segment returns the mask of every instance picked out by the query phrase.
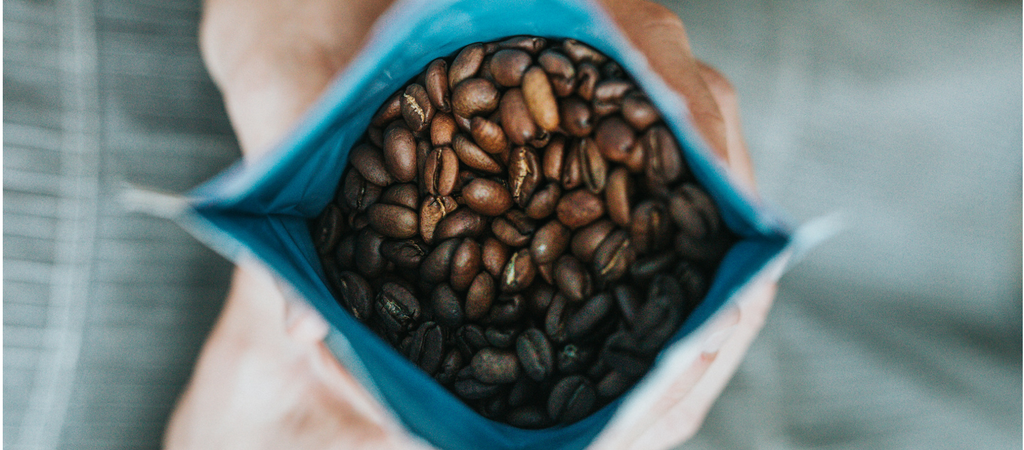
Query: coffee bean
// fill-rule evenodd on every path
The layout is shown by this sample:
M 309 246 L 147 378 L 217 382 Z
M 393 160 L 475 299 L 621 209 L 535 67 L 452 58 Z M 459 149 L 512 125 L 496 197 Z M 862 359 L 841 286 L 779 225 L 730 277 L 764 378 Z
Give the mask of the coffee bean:
M 395 120 L 401 117 L 401 92 L 397 92 L 387 99 L 375 113 L 371 119 L 371 124 L 376 127 L 382 127 Z
M 592 132 L 594 125 L 593 114 L 588 104 L 581 98 L 575 96 L 571 96 L 560 99 L 559 103 L 560 121 L 561 126 L 569 135 L 577 137 L 583 137 L 588 135 Z
M 541 176 L 540 167 L 537 155 L 532 148 L 523 146 L 513 148 L 508 165 L 509 179 L 509 184 L 513 200 L 518 205 L 525 208 L 529 202 L 534 192 L 541 180 Z
M 516 353 L 512 351 L 493 348 L 484 348 L 475 354 L 470 361 L 470 367 L 472 367 L 474 377 L 478 380 L 484 383 L 502 384 L 515 382 L 519 378 L 521 371 Z
M 605 190 L 605 201 L 610 219 L 619 226 L 625 227 L 629 226 L 630 220 L 631 208 L 630 199 L 634 193 L 634 185 L 626 167 L 615 167 L 608 176 L 608 180 Z
M 629 333 L 623 331 L 619 331 L 608 337 L 602 350 L 602 356 L 607 363 L 615 370 L 623 374 L 631 376 L 640 376 L 646 371 L 650 364 L 649 358 L 640 350 L 638 341 Z
M 452 144 L 452 139 L 454 135 L 458 130 L 454 117 L 452 115 L 444 113 L 436 113 L 431 123 L 430 133 L 431 143 L 434 147 L 449 146 Z
M 484 400 L 478 405 L 478 412 L 485 417 L 493 420 L 497 420 L 504 416 L 508 409 L 507 400 L 504 395 L 496 395 Z
M 522 90 L 527 108 L 534 122 L 542 129 L 551 132 L 557 130 L 559 125 L 558 104 L 550 82 L 544 69 L 534 66 L 527 70 L 523 77 Z
M 451 265 L 451 285 L 455 290 L 462 291 L 467 290 L 475 278 L 480 272 L 482 268 L 481 251 L 479 244 L 474 240 L 470 238 L 464 238 L 455 251 Z
M 595 141 L 602 155 L 610 161 L 619 162 L 624 162 L 628 157 L 629 151 L 636 143 L 635 132 L 624 121 L 617 116 L 612 116 L 602 120 L 595 130 Z
M 608 319 L 615 306 L 615 302 L 611 295 L 607 293 L 600 293 L 585 301 L 570 317 L 566 325 L 566 331 L 570 339 L 579 340 L 584 338 L 593 332 Z
M 563 255 L 556 261 L 554 269 L 554 275 L 555 283 L 561 293 L 565 295 L 568 300 L 575 302 L 579 302 L 589 297 L 593 291 L 593 284 L 590 273 L 580 261 L 571 255 Z
M 375 306 L 377 316 L 383 320 L 386 327 L 393 331 L 410 330 L 419 318 L 421 314 L 420 306 L 414 295 L 406 288 L 393 282 L 387 282 L 382 285 L 377 295 Z
M 565 157 L 565 138 L 561 135 L 555 135 L 545 148 L 543 156 L 542 169 L 546 179 L 550 180 L 557 183 L 562 181 L 563 164 Z
M 679 179 L 685 169 L 679 148 L 670 132 L 663 126 L 656 126 L 647 131 L 642 138 L 646 155 L 645 168 L 646 174 L 652 181 L 664 184 L 671 183 Z
M 374 303 L 374 295 L 373 290 L 368 281 L 354 272 L 348 271 L 342 271 L 335 281 L 340 303 L 358 320 L 363 321 L 368 320 L 372 314 Z
M 634 377 L 628 376 L 620 372 L 613 370 L 605 375 L 596 385 L 597 394 L 602 397 L 609 398 L 617 397 L 627 391 L 633 384 Z
M 594 272 L 600 284 L 604 285 L 622 278 L 636 259 L 636 253 L 630 241 L 629 234 L 624 230 L 616 230 L 608 235 L 608 236 L 597 249 L 594 254 Z
M 472 78 L 464 81 L 455 86 L 452 92 L 452 102 L 453 112 L 458 116 L 469 118 L 474 116 L 487 114 L 495 110 L 498 106 L 500 93 L 490 81 L 480 78 Z
M 434 149 L 427 157 L 424 167 L 424 182 L 429 193 L 433 195 L 447 196 L 451 194 L 455 186 L 459 169 L 459 162 L 458 157 L 450 147 L 440 147 Z
M 569 245 L 571 237 L 570 231 L 559 221 L 553 220 L 538 229 L 530 243 L 530 251 L 534 261 L 538 264 L 545 264 L 553 262 L 565 252 Z
M 570 375 L 557 382 L 552 389 L 548 401 L 548 413 L 551 418 L 562 423 L 573 423 L 589 415 L 596 402 L 596 393 L 590 381 L 580 375 Z
M 390 185 L 393 181 L 392 175 L 388 171 L 385 165 L 383 153 L 380 150 L 368 144 L 364 144 L 354 148 L 350 153 L 350 162 L 368 182 L 372 183 L 378 186 L 385 186 Z
M 369 182 L 363 177 L 357 169 L 350 169 L 347 173 L 342 190 L 345 205 L 352 210 L 359 211 L 365 211 L 372 204 L 378 200 L 382 192 L 382 187 Z
M 455 134 L 452 139 L 452 146 L 461 163 L 470 168 L 489 173 L 497 174 L 502 172 L 502 167 L 494 158 L 462 134 Z
M 502 292 L 512 293 L 521 291 L 530 285 L 533 281 L 536 275 L 536 267 L 530 254 L 529 249 L 522 249 L 511 255 L 502 272 L 500 279 L 500 288 Z
M 454 213 L 450 213 L 438 223 L 434 233 L 435 240 L 443 240 L 451 238 L 473 237 L 477 237 L 485 230 L 486 224 L 486 220 L 481 216 L 475 212 L 467 208 L 459 208 Z
M 409 182 L 415 179 L 417 174 L 416 140 L 411 130 L 401 127 L 392 127 L 385 134 L 383 155 L 384 167 L 393 180 L 402 183 Z
M 434 106 L 427 91 L 422 85 L 414 83 L 408 86 L 402 96 L 401 103 L 402 116 L 412 131 L 419 132 L 427 129 L 433 117 L 435 110 Z
M 453 391 L 462 398 L 468 400 L 478 400 L 491 397 L 500 392 L 502 386 L 498 384 L 491 384 L 478 381 L 474 379 L 458 380 L 453 385 Z
M 410 238 L 416 235 L 419 229 L 418 214 L 412 209 L 402 206 L 378 203 L 371 206 L 366 213 L 371 226 L 379 233 L 387 237 L 398 239 L 405 239 Z
M 447 63 L 444 59 L 436 59 L 428 66 L 425 76 L 425 86 L 426 92 L 431 102 L 435 108 L 443 112 L 450 112 L 451 110 Z
M 662 273 L 668 273 L 675 264 L 677 259 L 676 255 L 670 250 L 638 259 L 630 268 L 631 277 L 638 282 L 645 283 L 650 280 L 656 275 Z
M 643 131 L 660 120 L 660 116 L 657 110 L 643 94 L 638 92 L 632 92 L 624 97 L 622 103 L 622 117 L 635 131 Z
M 606 61 L 607 57 L 591 47 L 576 40 L 572 39 L 566 39 L 562 44 L 562 51 L 575 63 L 588 62 L 599 65 Z
M 362 229 L 358 235 L 355 242 L 355 254 L 359 254 L 359 258 L 355 258 L 355 264 L 361 274 L 367 277 L 372 278 L 380 275 L 386 267 L 388 261 L 380 254 L 380 248 L 384 241 L 384 237 L 369 227 Z
M 486 152 L 492 154 L 500 154 L 507 151 L 510 147 L 509 140 L 500 124 L 479 116 L 471 119 L 471 134 L 474 140 L 479 147 Z
M 520 377 L 510 388 L 508 394 L 508 405 L 513 408 L 518 407 L 534 402 L 535 398 L 541 395 L 540 390 L 540 383 L 536 382 L 529 377 Z
M 537 381 L 543 381 L 551 374 L 554 368 L 554 362 L 553 351 L 550 343 L 543 333 L 539 330 L 535 328 L 529 328 L 519 335 L 516 345 L 517 353 L 519 360 L 528 376 Z
M 520 331 L 520 325 L 505 325 L 503 326 L 489 326 L 484 330 L 484 334 L 489 344 L 499 349 L 512 349 Z
M 404 183 L 400 184 L 394 184 L 383 191 L 378 203 L 402 206 L 414 210 L 418 209 L 419 205 L 419 192 L 416 185 L 412 183 Z
M 465 365 L 464 359 L 461 353 L 458 349 L 450 349 L 442 360 L 439 371 L 435 376 L 436 380 L 443 385 L 450 385 L 455 381 L 456 375 Z
M 468 207 L 473 210 L 485 216 L 498 216 L 508 210 L 512 205 L 512 197 L 509 191 L 503 186 L 497 182 L 487 179 L 479 178 L 474 180 L 463 188 L 463 197 Z
M 505 418 L 508 423 L 515 427 L 527 429 L 535 429 L 544 428 L 550 425 L 551 421 L 547 416 L 545 409 L 539 406 L 533 405 L 525 405 L 509 411 Z
M 552 182 L 535 191 L 529 201 L 524 210 L 527 216 L 536 220 L 547 218 L 555 212 L 559 200 L 562 192 L 558 183 Z
M 488 272 L 480 272 L 474 278 L 467 291 L 465 306 L 465 315 L 467 320 L 475 321 L 484 318 L 490 310 L 496 294 L 497 290 L 494 279 Z
M 694 264 L 684 260 L 679 262 L 673 271 L 673 274 L 679 282 L 686 300 L 685 308 L 689 310 L 696 307 L 698 302 L 703 298 L 707 291 L 708 285 L 706 274 Z
M 342 214 L 338 207 L 332 204 L 328 204 L 316 221 L 313 229 L 314 243 L 318 253 L 323 254 L 329 253 L 335 246 L 340 239 L 342 231 L 343 223 Z
M 578 230 L 573 236 L 570 244 L 572 253 L 574 255 L 582 261 L 588 263 L 593 260 L 593 254 L 608 235 L 615 229 L 615 225 L 610 221 L 606 219 L 600 219 Z
M 455 333 L 455 342 L 465 358 L 469 358 L 481 349 L 486 348 L 489 344 L 485 336 L 484 331 L 479 325 L 469 324 L 458 328 Z
M 482 248 L 482 259 L 484 268 L 492 275 L 497 278 L 501 276 L 505 266 L 511 254 L 508 247 L 496 239 L 489 237 L 484 240 Z
M 544 319 L 544 331 L 549 338 L 557 343 L 564 343 L 568 338 L 566 330 L 566 325 L 573 310 L 570 306 L 566 297 L 562 294 L 558 292 L 553 298 Z
M 519 49 L 531 54 L 535 54 L 547 46 L 547 40 L 541 37 L 529 36 L 515 36 L 497 43 L 497 48 L 502 49 Z
M 449 87 L 453 89 L 462 82 L 467 79 L 476 75 L 483 61 L 485 53 L 481 44 L 473 44 L 464 47 L 454 59 L 449 69 L 448 76 Z
M 339 267 L 349 270 L 355 270 L 356 266 L 354 258 L 358 234 L 348 234 L 340 239 L 333 253 L 334 258 Z M 329 260 L 329 258 L 322 258 L 325 260 Z
M 624 78 L 626 75 L 624 70 L 616 61 L 610 60 L 602 64 L 600 68 L 602 77 L 607 79 Z
M 562 166 L 562 174 L 561 183 L 564 190 L 569 191 L 575 189 L 584 183 L 582 171 L 583 169 L 580 159 L 580 153 L 578 150 L 579 141 L 573 141 L 565 153 L 565 160 Z
M 597 352 L 594 347 L 583 345 L 578 345 L 574 343 L 564 345 L 556 356 L 557 360 L 557 367 L 558 371 L 564 374 L 571 374 L 583 372 L 586 367 L 595 357 Z
M 720 226 L 719 215 L 710 197 L 701 189 L 695 185 L 687 183 L 682 185 L 674 191 L 672 196 L 668 198 L 669 213 L 676 225 L 680 228 L 681 232 L 694 239 L 705 239 L 712 235 L 717 234 Z
M 434 196 L 428 196 L 424 199 L 420 208 L 419 219 L 419 231 L 422 238 L 428 243 L 433 243 L 438 224 L 450 213 L 458 207 L 457 203 L 449 196 L 436 197 Z
M 502 86 L 509 87 L 519 86 L 522 82 L 523 75 L 532 62 L 532 59 L 529 54 L 521 50 L 515 49 L 506 49 L 495 52 L 490 61 L 490 70 L 496 83 Z
M 601 77 L 598 68 L 592 64 L 588 63 L 582 63 L 577 66 L 576 85 L 576 92 L 583 100 L 590 101 L 593 99 L 595 88 Z
M 433 292 L 431 297 L 434 315 L 440 324 L 452 328 L 460 326 L 463 321 L 464 316 L 459 297 L 449 284 L 443 283 L 437 285 Z
M 556 208 L 556 215 L 559 221 L 571 229 L 575 229 L 589 224 L 601 217 L 605 211 L 605 206 L 601 198 L 593 193 L 583 189 L 580 189 L 564 194 L 560 200 Z
M 453 238 L 443 241 L 432 250 L 423 261 L 420 266 L 420 276 L 425 282 L 435 284 L 447 280 L 450 276 L 451 261 L 453 260 L 454 254 L 461 241 Z
M 624 80 L 611 79 L 599 82 L 595 87 L 592 102 L 595 114 L 600 117 L 613 113 L 619 110 L 621 106 L 622 100 L 626 93 L 636 87 L 632 83 Z
M 654 250 L 664 248 L 671 237 L 671 224 L 663 203 L 649 200 L 645 200 L 639 203 L 632 213 L 630 233 L 632 246 L 640 254 L 645 254 Z
M 595 142 L 588 137 L 577 141 L 576 151 L 578 152 L 578 159 L 580 167 L 580 172 L 585 186 L 592 193 L 597 194 L 603 191 L 607 180 L 607 174 L 608 168 L 606 160 L 603 158 Z
M 428 253 L 428 249 L 425 244 L 415 239 L 408 239 L 396 241 L 386 241 L 380 245 L 380 254 L 393 263 L 397 267 L 405 269 L 418 269 L 422 261 Z
M 547 310 L 556 292 L 556 290 L 549 284 L 545 283 L 535 282 L 527 292 L 525 296 L 526 300 L 526 304 L 528 312 L 537 317 L 543 317 Z
M 538 62 L 547 74 L 552 86 L 554 93 L 559 97 L 564 97 L 570 95 L 575 89 L 576 77 L 576 70 L 569 58 L 554 49 L 543 50 L 538 58 Z
M 512 143 L 519 146 L 525 145 L 534 139 L 540 131 L 530 113 L 522 90 L 518 88 L 513 88 L 506 91 L 502 97 L 499 106 L 499 111 L 501 118 L 501 127 L 505 132 Z
M 438 370 L 444 356 L 443 337 L 441 328 L 435 322 L 424 322 L 412 335 L 412 340 L 406 354 L 407 358 L 415 363 L 422 369 L 429 374 L 434 375 Z

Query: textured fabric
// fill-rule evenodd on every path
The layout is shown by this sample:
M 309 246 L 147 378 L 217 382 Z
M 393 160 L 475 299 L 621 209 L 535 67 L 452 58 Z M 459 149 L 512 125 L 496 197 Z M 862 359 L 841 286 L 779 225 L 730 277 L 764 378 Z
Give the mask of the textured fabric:
M 764 194 L 802 221 L 831 211 L 845 211 L 849 229 L 815 251 L 784 278 L 767 326 L 695 438 L 681 448 L 902 449 L 906 448 L 1021 448 L 1021 11 L 1019 2 L 745 1 L 668 3 L 686 22 L 695 52 L 730 77 L 739 92 L 746 135 Z M 231 265 L 166 221 L 124 211 L 116 199 L 122 180 L 180 193 L 216 173 L 239 155 L 218 95 L 202 66 L 196 43 L 199 1 L 9 0 L 4 7 L 4 449 L 158 449 L 163 426 L 223 299 Z

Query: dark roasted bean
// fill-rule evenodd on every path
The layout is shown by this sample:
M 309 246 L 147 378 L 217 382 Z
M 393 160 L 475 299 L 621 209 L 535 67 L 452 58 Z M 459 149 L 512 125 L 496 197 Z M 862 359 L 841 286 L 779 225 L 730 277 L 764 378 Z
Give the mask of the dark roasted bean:
M 444 59 L 439 58 L 433 61 L 428 67 L 425 74 L 425 86 L 426 92 L 431 102 L 435 108 L 443 112 L 451 112 L 450 97 L 450 89 L 448 83 L 448 73 L 447 64 Z
M 500 94 L 492 82 L 481 78 L 471 78 L 460 83 L 453 88 L 452 95 L 452 105 L 453 111 L 457 117 L 471 118 L 474 116 L 487 114 L 497 109 L 499 101 Z
M 664 184 L 675 182 L 680 178 L 685 169 L 680 150 L 671 133 L 663 125 L 652 128 L 645 133 L 642 139 L 646 155 L 645 168 L 646 174 L 652 181 Z
M 419 132 L 426 130 L 429 126 L 435 112 L 435 108 L 426 89 L 422 85 L 414 83 L 408 86 L 402 96 L 401 101 L 401 105 L 402 115 L 406 123 L 412 131 Z
M 379 203 L 371 206 L 367 211 L 367 217 L 371 226 L 375 230 L 379 233 L 387 237 L 398 239 L 407 239 L 416 235 L 419 230 L 418 215 L 415 210 L 403 206 Z
M 463 352 L 463 356 L 467 359 L 471 357 L 479 350 L 489 345 L 485 336 L 484 331 L 479 325 L 470 324 L 457 328 L 455 335 L 455 342 L 459 349 Z
M 481 382 L 474 379 L 458 380 L 453 385 L 453 391 L 463 399 L 472 400 L 476 400 L 488 398 L 500 392 L 502 386 L 498 384 L 490 384 Z
M 625 121 L 637 131 L 643 131 L 660 120 L 660 116 L 657 110 L 644 95 L 638 92 L 633 92 L 624 97 L 622 103 L 622 116 Z
M 539 190 L 534 191 L 533 195 L 524 210 L 527 216 L 533 219 L 537 220 L 546 218 L 552 215 L 555 211 L 562 192 L 559 184 L 555 182 L 551 182 Z
M 458 296 L 449 284 L 441 283 L 435 288 L 431 297 L 434 315 L 439 323 L 447 327 L 457 327 L 461 325 L 464 317 L 463 310 Z
M 640 376 L 646 371 L 650 364 L 650 361 L 645 352 L 641 352 L 638 341 L 629 333 L 623 331 L 619 331 L 608 337 L 602 350 L 602 358 L 615 370 L 626 375 L 635 376 Z
M 605 211 L 605 206 L 601 198 L 595 194 L 584 189 L 578 189 L 562 196 L 556 208 L 556 214 L 558 218 L 563 224 L 572 229 L 578 228 L 589 224 L 603 216 Z
M 354 148 L 350 153 L 350 162 L 368 182 L 372 183 L 379 186 L 385 186 L 390 185 L 393 181 L 392 175 L 388 171 L 385 164 L 384 157 L 380 149 L 374 147 L 368 144 L 364 144 Z
M 567 299 L 573 302 L 580 302 L 592 295 L 593 289 L 593 283 L 589 272 L 584 265 L 576 258 L 570 255 L 563 255 L 556 262 L 554 268 L 554 280 L 561 293 L 565 295 Z
M 444 218 L 458 208 L 457 203 L 449 196 L 438 197 L 432 196 L 428 196 L 424 199 L 420 208 L 419 217 L 419 233 L 426 243 L 433 243 L 437 226 Z
M 527 429 L 534 429 L 545 428 L 551 424 L 551 420 L 547 417 L 547 413 L 542 407 L 534 405 L 526 405 L 510 410 L 506 416 L 506 421 L 511 425 L 515 427 Z
M 543 381 L 552 373 L 555 364 L 554 360 L 553 351 L 550 343 L 543 332 L 535 328 L 530 328 L 521 333 L 518 338 L 516 345 L 517 353 L 520 363 L 529 377 L 537 381 Z
M 373 290 L 368 281 L 354 272 L 348 271 L 344 271 L 340 273 L 335 282 L 339 295 L 340 302 L 357 320 L 364 321 L 368 320 L 372 314 L 374 303 L 374 295 Z
M 593 360 L 598 351 L 593 347 L 571 343 L 563 346 L 557 355 L 557 367 L 559 371 L 564 374 L 571 374 L 583 372 L 588 364 Z
M 597 279 L 603 286 L 624 276 L 637 257 L 630 240 L 629 235 L 624 229 L 611 232 L 594 253 L 593 267 Z
M 425 162 L 423 171 L 424 183 L 429 193 L 436 196 L 447 196 L 451 194 L 455 186 L 459 170 L 459 162 L 458 157 L 454 151 L 449 147 L 439 147 L 429 153 Z
M 449 146 L 452 144 L 452 138 L 458 129 L 453 116 L 446 113 L 436 113 L 431 123 L 430 133 L 431 143 L 434 147 Z
M 376 127 L 383 127 L 389 123 L 401 117 L 401 92 L 396 92 L 384 102 L 371 119 L 371 124 Z
M 596 390 L 598 395 L 607 398 L 613 398 L 622 394 L 633 385 L 634 377 L 628 376 L 620 372 L 613 370 L 605 375 L 596 385 Z
M 548 413 L 551 418 L 562 423 L 574 423 L 590 414 L 596 402 L 596 393 L 590 381 L 580 375 L 571 375 L 562 379 L 553 387 L 548 400 Z
M 454 254 L 460 243 L 460 239 L 449 239 L 440 243 L 429 253 L 420 266 L 420 276 L 423 281 L 433 284 L 445 281 L 450 277 L 450 269 Z
M 437 224 L 434 235 L 434 240 L 442 240 L 459 237 L 477 237 L 484 231 L 487 223 L 483 217 L 468 208 L 459 208 L 454 213 L 450 213 Z
M 626 123 L 616 116 L 612 116 L 602 120 L 595 130 L 595 141 L 602 155 L 610 161 L 619 162 L 623 162 L 627 160 L 629 151 L 635 144 L 636 139 L 635 133 Z
M 380 251 L 383 256 L 390 261 L 397 267 L 405 269 L 418 269 L 422 261 L 428 253 L 428 248 L 421 242 L 415 239 L 406 239 L 408 240 L 390 241 L 386 241 L 381 244 Z
M 344 224 L 342 214 L 339 208 L 333 204 L 328 204 L 314 223 L 313 232 L 315 249 L 321 254 L 326 254 L 333 250 L 340 239 Z
M 701 189 L 694 184 L 686 183 L 676 189 L 668 199 L 669 213 L 681 232 L 693 239 L 699 240 L 706 239 L 718 233 L 720 226 L 719 215 L 711 198 Z
M 520 331 L 520 327 L 517 325 L 508 325 L 504 326 L 489 326 L 484 330 L 484 334 L 489 344 L 497 348 L 504 349 L 514 349 L 513 347 Z
M 481 382 L 498 384 L 515 382 L 519 378 L 521 371 L 518 359 L 514 351 L 504 350 L 493 348 L 484 348 L 475 354 L 470 361 L 470 367 L 472 367 L 474 377 Z
M 380 248 L 385 238 L 368 226 L 361 231 L 355 241 L 355 254 L 360 256 L 355 258 L 355 264 L 361 274 L 369 278 L 375 277 L 381 274 L 387 266 L 387 260 L 380 254 Z
M 575 90 L 576 76 L 576 70 L 571 61 L 563 54 L 553 49 L 549 49 L 542 52 L 538 58 L 538 62 L 547 74 L 550 80 L 554 93 L 559 97 L 564 97 L 569 95 Z
M 398 284 L 391 282 L 387 282 L 382 285 L 377 295 L 375 306 L 377 315 L 383 320 L 386 327 L 393 331 L 411 330 L 421 315 L 420 305 L 412 292 Z
M 345 204 L 352 210 L 361 212 L 366 210 L 369 206 L 378 200 L 382 192 L 382 187 L 369 182 L 363 177 L 357 169 L 349 169 L 342 188 L 342 194 L 345 200 Z
M 557 135 L 553 137 L 544 150 L 542 165 L 542 169 L 545 176 L 548 180 L 558 183 L 562 181 L 563 164 L 565 157 L 565 138 L 561 135 Z
M 416 140 L 411 130 L 401 127 L 392 127 L 385 133 L 383 155 L 384 167 L 393 180 L 402 183 L 409 182 L 416 178 L 418 166 L 417 167 Z
M 576 86 L 576 92 L 580 97 L 588 102 L 593 99 L 595 88 L 600 79 L 599 70 L 594 65 L 587 63 L 577 65 Z
M 435 376 L 436 380 L 443 385 L 449 385 L 455 381 L 457 372 L 463 368 L 465 364 L 464 359 L 461 353 L 458 349 L 450 349 L 442 360 L 439 371 Z
M 467 320 L 478 320 L 484 318 L 490 310 L 497 292 L 494 279 L 488 272 L 480 272 L 474 278 L 467 291 L 465 305 L 465 315 Z
M 598 194 L 604 190 L 607 180 L 607 175 L 608 167 L 607 162 L 602 156 L 595 142 L 588 137 L 577 141 L 576 151 L 578 152 L 578 159 L 580 167 L 580 172 L 585 186 L 591 193 Z
M 522 89 L 525 102 L 530 114 L 534 121 L 541 129 L 551 132 L 558 130 L 560 120 L 557 102 L 552 86 L 544 69 L 535 66 L 527 70 L 523 78 Z
M 570 317 L 566 325 L 566 331 L 570 339 L 576 340 L 580 340 L 585 338 L 596 330 L 612 316 L 610 316 L 615 306 L 615 302 L 611 295 L 607 293 L 600 293 L 585 301 Z

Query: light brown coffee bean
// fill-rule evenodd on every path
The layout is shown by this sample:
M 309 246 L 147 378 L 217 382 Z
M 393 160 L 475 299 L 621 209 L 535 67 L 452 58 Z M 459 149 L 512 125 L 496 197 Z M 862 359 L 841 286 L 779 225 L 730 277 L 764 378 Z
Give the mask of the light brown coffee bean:
M 465 305 L 465 319 L 471 321 L 477 321 L 485 317 L 489 312 L 497 292 L 496 284 L 492 275 L 485 271 L 478 273 L 474 278 L 467 291 Z
M 603 191 L 607 181 L 607 177 L 608 165 L 593 139 L 589 137 L 587 137 L 577 141 L 576 149 L 584 186 L 592 193 L 597 194 Z
M 522 90 L 526 106 L 534 122 L 542 129 L 550 132 L 557 130 L 560 122 L 558 111 L 558 104 L 547 75 L 542 67 L 532 66 L 524 75 L 522 86 Z
M 605 211 L 605 207 L 601 198 L 594 194 L 584 189 L 578 189 L 564 195 L 560 200 L 556 208 L 556 215 L 558 219 L 569 228 L 574 229 L 584 226 L 603 216 Z
M 463 188 L 462 193 L 467 206 L 471 209 L 486 216 L 496 216 L 502 214 L 512 206 L 512 197 L 508 190 L 498 182 L 489 179 L 477 178 Z
M 609 217 L 616 224 L 623 227 L 628 227 L 631 216 L 631 208 L 630 199 L 633 195 L 634 188 L 632 180 L 626 168 L 620 166 L 612 170 L 608 177 L 608 181 L 605 190 L 605 201 Z
M 427 157 L 424 167 L 424 182 L 427 192 L 436 196 L 447 196 L 451 194 L 454 189 L 456 183 L 459 170 L 459 162 L 458 157 L 450 147 L 440 147 L 434 149 Z
M 479 116 L 472 119 L 471 132 L 475 142 L 485 151 L 492 154 L 499 154 L 508 150 L 510 146 L 509 140 L 501 126 L 497 123 Z
M 419 225 L 420 236 L 428 243 L 433 243 L 436 229 L 438 225 L 446 216 L 454 211 L 458 208 L 458 204 L 449 196 L 444 196 L 438 197 L 430 195 L 425 197 L 420 208 Z
M 618 162 L 624 162 L 628 158 L 630 149 L 634 146 L 636 140 L 634 130 L 617 116 L 612 116 L 601 121 L 595 131 L 595 141 L 602 154 L 606 158 L 611 161 Z
M 437 110 L 447 113 L 451 111 L 450 96 L 450 90 L 448 82 L 448 70 L 446 61 L 440 58 L 435 60 L 429 65 L 425 74 L 425 88 L 431 102 Z
M 588 104 L 581 97 L 571 96 L 560 99 L 559 103 L 560 121 L 561 126 L 570 136 L 582 137 L 590 135 L 594 128 L 593 114 Z
M 412 131 L 419 132 L 426 130 L 432 120 L 435 110 L 434 106 L 426 90 L 422 85 L 414 83 L 408 86 L 402 96 L 401 101 L 402 116 Z
M 454 59 L 448 71 L 448 78 L 449 88 L 453 89 L 463 81 L 472 77 L 477 73 L 483 61 L 485 54 L 482 44 L 473 44 L 464 47 Z
M 535 191 L 524 210 L 527 216 L 536 220 L 542 219 L 548 217 L 554 213 L 561 195 L 561 189 L 558 183 L 551 182 L 539 190 Z
M 623 97 L 621 113 L 624 120 L 636 131 L 641 132 L 657 122 L 661 119 L 659 112 L 647 98 L 641 92 L 633 92 Z
M 576 81 L 576 92 L 583 100 L 592 101 L 596 87 L 601 78 L 597 67 L 589 63 L 582 63 L 577 66 Z
M 607 61 L 607 57 L 591 47 L 574 39 L 566 39 L 562 44 L 561 50 L 574 62 L 578 64 L 584 61 L 590 62 L 594 64 L 599 65 Z
M 547 46 L 547 40 L 541 37 L 529 36 L 516 36 L 497 43 L 497 49 L 517 49 L 522 50 L 530 54 L 535 54 Z
M 452 146 L 461 163 L 471 168 L 488 173 L 497 174 L 502 172 L 502 167 L 496 160 L 464 135 L 460 134 L 456 134 L 453 138 Z
M 552 220 L 538 229 L 530 243 L 530 251 L 536 264 L 545 264 L 553 262 L 559 258 L 566 250 L 569 247 L 571 236 L 570 230 L 557 220 Z
M 369 144 L 364 144 L 356 147 L 351 150 L 349 158 L 350 163 L 354 166 L 366 180 L 378 186 L 386 186 L 391 184 L 394 180 L 386 167 L 383 154 L 381 150 Z M 415 150 L 415 144 L 413 144 L 413 150 Z
M 487 80 L 480 78 L 471 78 L 462 82 L 455 86 L 452 92 L 452 107 L 456 117 L 470 118 L 477 115 L 485 115 L 497 109 L 499 101 L 499 93 L 493 83 Z
M 575 90 L 576 76 L 576 69 L 568 57 L 554 49 L 547 49 L 542 52 L 538 58 L 538 62 L 547 74 L 554 92 L 559 97 L 564 97 L 569 95 Z
M 539 131 L 537 126 L 530 114 L 522 90 L 518 88 L 511 88 L 506 91 L 502 97 L 499 105 L 499 109 L 501 118 L 501 126 L 507 135 L 510 142 L 516 145 L 523 146 L 535 138 Z
M 431 143 L 434 147 L 451 146 L 453 136 L 457 131 L 457 126 L 452 115 L 445 113 L 436 113 L 431 123 Z
M 416 235 L 418 231 L 418 215 L 414 210 L 403 206 L 378 203 L 367 209 L 367 217 L 371 226 L 379 233 L 387 237 L 398 239 L 405 239 L 410 238 Z
M 509 184 L 513 200 L 521 207 L 525 207 L 529 202 L 542 177 L 538 157 L 532 148 L 524 146 L 513 148 L 510 158 L 508 167 L 509 177 Z
M 451 287 L 458 291 L 463 291 L 467 290 L 475 278 L 480 272 L 482 267 L 481 252 L 479 244 L 474 240 L 470 238 L 465 238 L 458 246 L 453 256 L 451 271 Z
M 563 164 L 565 157 L 565 138 L 560 134 L 554 136 L 545 148 L 543 155 L 543 173 L 547 179 L 556 182 L 561 182 L 562 176 Z
M 533 281 L 536 275 L 536 266 L 532 260 L 529 249 L 521 249 L 510 257 L 503 270 L 499 281 L 501 292 L 512 293 L 521 291 L 529 286 Z
M 631 147 L 623 164 L 631 173 L 639 174 L 644 172 L 646 164 L 646 158 L 645 145 L 642 139 L 637 139 Z
M 496 83 L 502 86 L 509 87 L 514 87 L 519 86 L 522 82 L 523 75 L 532 62 L 531 55 L 519 49 L 505 49 L 494 53 L 490 60 L 489 69 Z
M 500 277 L 505 266 L 510 256 L 510 251 L 507 245 L 492 237 L 489 237 L 484 240 L 482 247 L 482 260 L 484 268 L 495 278 Z
M 593 259 L 593 254 L 604 239 L 615 229 L 615 225 L 610 221 L 606 219 L 601 219 L 577 231 L 573 236 L 571 242 L 571 250 L 573 254 L 582 261 L 590 263 Z

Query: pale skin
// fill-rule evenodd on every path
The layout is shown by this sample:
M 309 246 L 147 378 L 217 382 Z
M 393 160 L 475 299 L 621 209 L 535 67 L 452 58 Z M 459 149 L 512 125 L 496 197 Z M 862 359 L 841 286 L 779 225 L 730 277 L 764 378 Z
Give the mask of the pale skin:
M 424 449 L 432 447 L 407 432 L 330 354 L 323 342 L 329 327 L 319 314 L 293 296 L 257 261 L 243 261 L 238 264 L 225 306 L 201 352 L 191 380 L 172 415 L 163 441 L 166 449 Z M 207 66 L 222 95 L 245 159 L 260 158 L 284 137 L 333 78 L 357 54 L 374 22 L 389 6 L 389 2 L 309 0 L 206 0 L 199 43 Z M 733 307 L 716 316 L 707 330 L 702 355 L 670 384 L 642 418 L 613 421 L 591 446 L 595 449 L 668 449 L 693 436 L 763 324 L 775 294 L 775 283 L 770 279 L 752 286 Z M 601 4 L 636 47 L 645 54 L 654 70 L 684 98 L 700 133 L 738 182 L 751 192 L 756 192 L 751 164 L 741 132 L 737 99 L 734 88 L 722 75 L 693 56 L 680 18 L 662 6 L 644 1 L 605 1 Z

